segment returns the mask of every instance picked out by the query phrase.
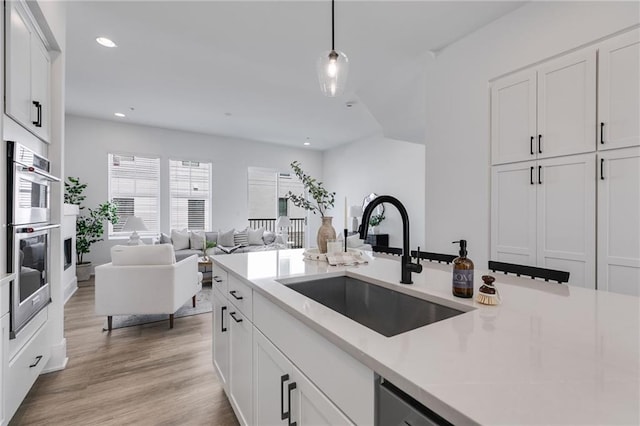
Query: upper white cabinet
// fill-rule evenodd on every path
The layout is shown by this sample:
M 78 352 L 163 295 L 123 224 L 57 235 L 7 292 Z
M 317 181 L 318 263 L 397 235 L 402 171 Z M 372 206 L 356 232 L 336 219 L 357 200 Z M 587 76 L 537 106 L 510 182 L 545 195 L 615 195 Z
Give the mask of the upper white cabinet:
M 599 55 L 598 60 L 598 114 L 599 120 L 597 136 L 599 150 L 640 145 L 640 28 L 606 41 L 598 46 Z
M 50 91 L 50 57 L 44 39 L 39 30 L 32 15 L 24 3 L 20 1 L 6 1 L 5 16 L 6 47 L 5 54 L 5 85 L 6 91 L 5 112 L 25 128 L 48 143 L 50 136 L 50 116 L 51 112 Z
M 494 82 L 491 87 L 491 134 L 492 164 L 500 164 L 595 151 L 596 67 L 596 49 L 590 48 L 550 61 L 536 68 L 505 77 Z
M 598 166 L 598 288 L 620 293 L 640 296 L 640 146 L 624 149 L 603 151 L 599 153 Z

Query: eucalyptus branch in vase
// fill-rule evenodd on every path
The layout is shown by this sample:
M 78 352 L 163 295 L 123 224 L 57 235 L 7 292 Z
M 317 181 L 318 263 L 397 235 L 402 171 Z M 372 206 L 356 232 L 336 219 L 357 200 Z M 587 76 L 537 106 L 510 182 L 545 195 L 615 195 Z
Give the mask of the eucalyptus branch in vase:
M 291 191 L 288 192 L 287 196 L 295 206 L 303 208 L 316 214 L 317 211 L 321 217 L 325 217 L 328 209 L 334 207 L 336 193 L 327 191 L 323 186 L 323 182 L 319 181 L 308 175 L 302 170 L 301 165 L 297 160 L 290 164 L 295 174 L 303 184 L 309 195 L 312 200 L 307 199 L 304 194 L 295 194 Z

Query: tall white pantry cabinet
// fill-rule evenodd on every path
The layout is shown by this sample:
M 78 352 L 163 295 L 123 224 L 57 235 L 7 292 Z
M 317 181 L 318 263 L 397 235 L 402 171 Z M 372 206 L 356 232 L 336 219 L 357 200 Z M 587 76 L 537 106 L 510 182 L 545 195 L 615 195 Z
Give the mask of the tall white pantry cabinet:
M 635 29 L 585 48 L 496 80 L 491 85 L 491 256 L 492 260 L 570 271 L 569 284 L 640 296 L 640 155 L 640 29 Z

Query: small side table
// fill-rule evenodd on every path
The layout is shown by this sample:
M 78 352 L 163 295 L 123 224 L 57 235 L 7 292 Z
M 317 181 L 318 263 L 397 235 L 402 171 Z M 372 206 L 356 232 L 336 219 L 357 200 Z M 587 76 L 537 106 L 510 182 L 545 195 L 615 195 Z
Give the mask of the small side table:
M 211 284 L 213 275 L 213 264 L 211 258 L 206 258 L 206 261 L 204 257 L 198 257 L 198 271 L 203 274 L 202 284 Z

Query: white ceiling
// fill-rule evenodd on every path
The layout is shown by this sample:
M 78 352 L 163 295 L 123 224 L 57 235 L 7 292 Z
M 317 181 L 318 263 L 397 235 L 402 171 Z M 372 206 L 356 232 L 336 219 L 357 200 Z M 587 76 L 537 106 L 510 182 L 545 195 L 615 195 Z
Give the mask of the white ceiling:
M 237 1 L 141 1 L 76 1 L 68 2 L 66 108 L 68 113 L 99 118 L 209 134 L 226 135 L 299 147 L 309 137 L 312 149 L 324 149 L 375 134 L 422 143 L 424 129 L 423 96 L 419 83 L 424 76 L 423 60 L 429 51 L 436 51 L 522 5 L 522 2 L 392 1 L 336 1 L 336 48 L 345 52 L 351 61 L 346 94 L 341 98 L 326 98 L 321 94 L 316 73 L 316 61 L 319 55 L 330 48 L 331 1 Z M 94 41 L 97 36 L 107 36 L 119 45 L 114 50 L 101 47 Z M 114 111 L 128 114 L 123 120 L 113 117 Z M 354 107 L 346 108 L 345 101 L 357 101 Z

